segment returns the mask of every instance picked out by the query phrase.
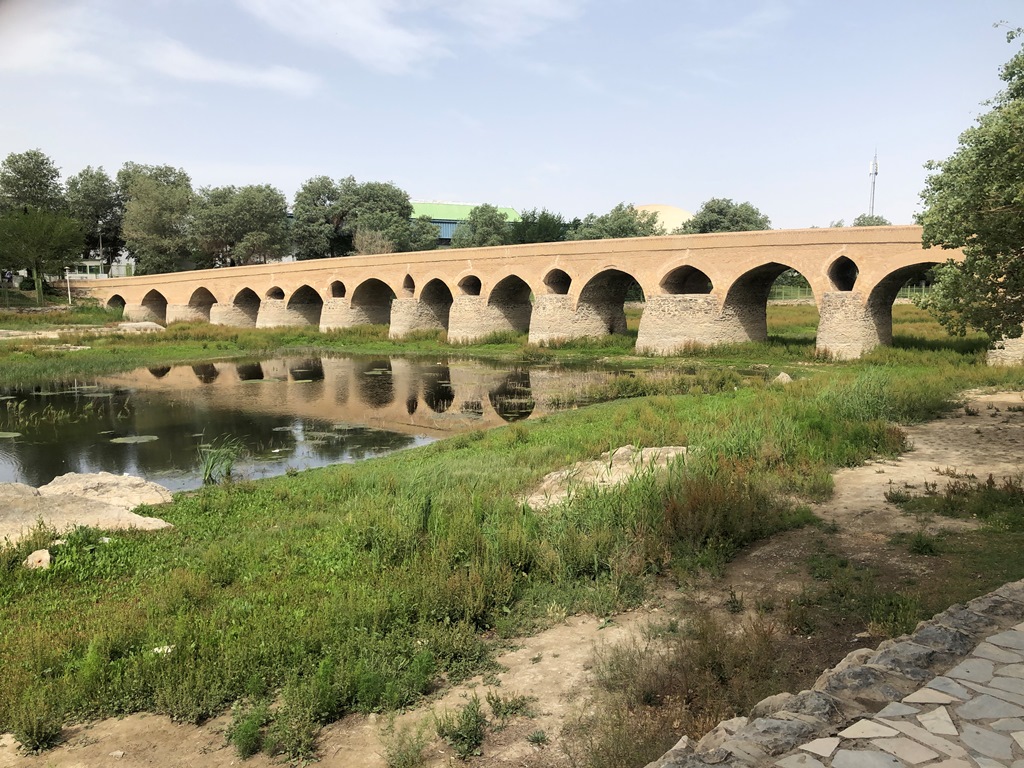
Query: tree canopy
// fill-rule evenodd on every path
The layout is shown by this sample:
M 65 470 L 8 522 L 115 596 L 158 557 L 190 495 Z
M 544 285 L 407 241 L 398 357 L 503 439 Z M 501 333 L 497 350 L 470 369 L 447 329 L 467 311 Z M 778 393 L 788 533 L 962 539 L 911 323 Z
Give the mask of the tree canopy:
M 0 210 L 8 210 L 30 208 L 55 212 L 59 211 L 64 205 L 64 195 L 60 180 L 60 172 L 51 159 L 37 148 L 26 152 L 9 154 L 0 165 Z
M 122 237 L 123 203 L 118 184 L 101 168 L 87 167 L 66 180 L 66 204 L 68 213 L 80 223 L 85 234 L 85 248 L 87 252 L 96 252 L 108 265 L 125 244 Z
M 191 253 L 190 246 L 189 218 L 194 195 L 190 178 L 185 171 L 168 166 L 150 166 L 128 163 L 118 172 L 118 182 L 126 198 L 123 227 L 126 248 L 136 260 L 136 274 L 151 274 L 178 271 L 188 267 Z
M 881 226 L 887 226 L 893 223 L 883 216 L 876 214 L 869 214 L 865 213 L 859 215 L 852 221 L 852 227 Z
M 508 232 L 508 244 L 516 244 L 557 242 L 565 239 L 568 225 L 560 214 L 543 209 L 539 211 L 536 208 L 522 212 L 520 221 L 509 223 Z
M 260 263 L 287 255 L 290 247 L 290 235 L 287 223 L 287 202 L 283 193 L 269 185 L 251 185 L 239 188 L 232 186 L 200 189 L 194 201 L 191 230 L 194 247 L 194 263 L 199 268 Z
M 989 103 L 992 108 L 978 118 L 976 124 L 960 134 L 958 147 L 947 160 L 926 165 L 930 171 L 922 197 L 925 208 L 919 219 L 923 227 L 923 245 L 963 249 L 963 263 L 950 262 L 936 270 L 936 280 L 926 303 L 950 331 L 962 334 L 969 326 L 985 331 L 993 338 L 1021 336 L 1024 319 L 1024 50 L 1020 50 L 1001 69 L 1000 76 L 1006 87 Z M 1012 43 L 1022 32 L 1014 29 L 1006 38 Z
M 679 234 L 696 234 L 764 230 L 772 229 L 769 218 L 749 202 L 735 203 L 732 199 L 722 198 L 712 198 L 702 204 L 694 216 L 675 231 Z
M 565 240 L 585 240 L 638 237 L 664 235 L 665 231 L 659 222 L 657 213 L 650 211 L 639 211 L 631 204 L 620 203 L 604 215 L 588 214 L 584 219 L 575 221 L 569 225 Z
M 482 204 L 471 209 L 465 221 L 461 222 L 456 228 L 451 239 L 451 247 L 456 248 L 496 246 L 507 244 L 509 236 L 509 225 L 507 215 L 499 210 L 496 206 L 488 204 Z
M 27 206 L 0 214 L 0 263 L 15 269 L 27 269 L 33 274 L 38 303 L 43 304 L 43 275 L 62 275 L 66 267 L 79 259 L 84 245 L 84 236 L 79 222 L 65 214 L 33 207 Z

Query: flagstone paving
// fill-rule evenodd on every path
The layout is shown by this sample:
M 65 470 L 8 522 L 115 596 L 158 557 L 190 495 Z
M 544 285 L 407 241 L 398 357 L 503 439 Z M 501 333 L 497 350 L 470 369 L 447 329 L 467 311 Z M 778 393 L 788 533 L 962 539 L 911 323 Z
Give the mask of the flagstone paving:
M 936 768 L 1024 768 L 1024 678 L 1020 677 L 1022 666 L 1020 651 L 1024 651 L 1024 622 L 1009 630 L 990 636 L 965 660 L 897 703 L 889 704 L 873 717 L 862 718 L 842 730 L 834 738 L 815 738 L 798 748 L 798 753 L 775 759 L 773 764 L 781 768 L 873 768 L 877 766 Z
M 1008 584 L 965 605 L 956 605 L 919 626 L 912 635 L 883 643 L 877 650 L 860 649 L 821 676 L 811 691 L 773 696 L 758 704 L 750 718 L 738 717 L 720 724 L 695 744 L 686 738 L 647 768 L 702 768 L 709 765 L 748 768 L 1024 768 L 1024 581 Z

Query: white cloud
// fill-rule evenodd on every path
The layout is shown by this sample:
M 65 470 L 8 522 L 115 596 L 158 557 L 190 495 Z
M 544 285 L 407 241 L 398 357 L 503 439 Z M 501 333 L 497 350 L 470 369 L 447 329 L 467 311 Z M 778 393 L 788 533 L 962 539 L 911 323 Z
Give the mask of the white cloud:
M 95 34 L 94 21 L 82 3 L 61 5 L 45 0 L 9 0 L 4 4 L 0 4 L 0 71 L 19 73 L 72 71 L 93 74 L 111 74 L 111 67 L 105 60 L 90 50 L 89 45 Z
M 263 88 L 307 95 L 316 90 L 320 80 L 309 74 L 293 68 L 278 66 L 263 68 L 246 66 L 209 57 L 194 51 L 178 41 L 164 38 L 142 46 L 142 61 L 148 67 L 167 76 L 182 80 L 196 82 L 219 83 L 244 87 Z
M 369 68 L 393 74 L 410 72 L 423 63 L 449 54 L 439 35 L 425 27 L 413 27 L 408 20 L 416 9 L 416 4 L 401 0 L 235 0 L 240 7 L 272 28 L 293 38 L 338 49 Z M 405 24 L 399 22 L 396 16 L 406 20 Z
M 406 74 L 441 58 L 450 57 L 459 42 L 466 39 L 486 45 L 507 45 L 520 42 L 556 23 L 567 21 L 577 15 L 585 0 L 235 0 L 239 7 L 279 32 L 296 39 L 336 49 L 368 68 L 392 74 Z

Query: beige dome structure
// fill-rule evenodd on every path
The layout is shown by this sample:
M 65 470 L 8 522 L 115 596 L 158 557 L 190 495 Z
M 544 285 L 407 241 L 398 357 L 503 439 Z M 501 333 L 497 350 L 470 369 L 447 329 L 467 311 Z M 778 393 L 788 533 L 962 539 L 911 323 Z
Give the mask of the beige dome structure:
M 666 233 L 670 233 L 694 217 L 692 213 L 676 206 L 660 204 L 635 205 L 636 210 L 644 212 L 653 212 L 657 214 L 659 223 L 664 227 Z

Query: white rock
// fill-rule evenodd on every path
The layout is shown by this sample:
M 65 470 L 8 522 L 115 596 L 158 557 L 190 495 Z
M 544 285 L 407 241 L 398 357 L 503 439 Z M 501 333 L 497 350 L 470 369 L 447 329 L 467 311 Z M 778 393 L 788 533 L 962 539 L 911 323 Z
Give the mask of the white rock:
M 51 556 L 48 549 L 41 549 L 33 552 L 23 562 L 24 567 L 31 569 L 48 569 L 51 564 Z
M 773 379 L 773 383 L 776 384 L 783 385 L 791 383 L 793 380 L 791 376 L 785 372 L 781 372 Z

